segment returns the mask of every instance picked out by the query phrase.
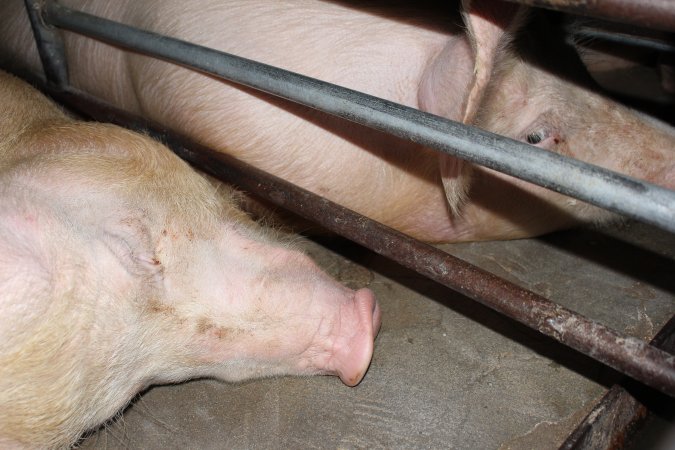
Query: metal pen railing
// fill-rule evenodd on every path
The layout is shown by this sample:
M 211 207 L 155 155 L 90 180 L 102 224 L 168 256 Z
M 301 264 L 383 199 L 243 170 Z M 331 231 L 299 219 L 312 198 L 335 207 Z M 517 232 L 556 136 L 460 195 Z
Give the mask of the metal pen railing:
M 267 65 L 134 28 L 69 9 L 49 1 L 26 0 L 47 77 L 52 83 L 52 93 L 65 103 L 85 110 L 99 120 L 110 120 L 152 128 L 140 118 L 132 118 L 118 111 L 113 115 L 99 103 L 74 96 L 68 82 L 63 46 L 58 33 L 46 25 L 54 25 L 130 49 L 164 59 L 277 95 L 344 118 L 415 141 L 449 154 L 501 171 L 623 214 L 675 231 L 675 192 L 506 138 L 394 103 Z M 201 169 L 240 186 L 297 213 L 464 294 L 644 383 L 675 397 L 675 357 L 638 339 L 626 336 L 432 247 L 408 237 L 275 177 L 233 161 L 226 156 L 187 141 L 183 138 L 157 129 L 157 136 L 172 147 L 177 154 Z

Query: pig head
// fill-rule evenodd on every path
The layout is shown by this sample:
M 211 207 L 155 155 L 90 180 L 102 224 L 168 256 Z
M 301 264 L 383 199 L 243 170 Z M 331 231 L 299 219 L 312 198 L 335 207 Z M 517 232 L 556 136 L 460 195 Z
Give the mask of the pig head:
M 427 69 L 420 85 L 419 98 L 421 109 L 571 157 L 670 188 L 675 188 L 675 132 L 672 127 L 634 111 L 596 93 L 576 53 L 558 41 L 546 39 L 550 32 L 545 21 L 534 21 L 523 31 L 529 11 L 526 7 L 496 0 L 463 0 L 462 5 L 466 34 L 453 37 Z M 474 166 L 447 155 L 440 155 L 440 168 L 447 199 L 456 219 L 455 231 L 459 239 L 493 239 L 528 237 L 583 222 L 597 223 L 612 219 L 612 215 L 606 211 L 488 169 Z
M 337 374 L 348 386 L 357 384 L 368 368 L 381 315 L 372 293 L 365 288 L 355 292 L 334 282 L 305 256 L 279 241 L 236 208 L 227 188 L 211 184 L 162 146 L 148 138 L 111 125 L 78 122 L 66 116 L 57 107 L 24 82 L 0 72 L 0 264 L 0 439 L 0 447 L 64 447 L 72 444 L 82 432 L 108 420 L 137 393 L 149 384 L 175 382 L 202 375 L 232 381 L 283 374 Z

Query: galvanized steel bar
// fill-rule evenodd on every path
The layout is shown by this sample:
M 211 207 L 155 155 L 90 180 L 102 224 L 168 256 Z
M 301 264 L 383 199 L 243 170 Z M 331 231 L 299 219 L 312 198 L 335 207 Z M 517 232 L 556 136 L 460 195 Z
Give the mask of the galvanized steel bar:
M 195 143 L 141 118 L 115 109 L 74 91 L 53 90 L 52 94 L 57 100 L 99 121 L 109 121 L 137 129 L 141 128 L 170 147 L 179 156 L 204 171 L 297 214 L 366 247 L 479 302 L 656 389 L 675 397 L 675 357 L 636 338 L 626 336 L 468 263 L 432 246 L 423 243 L 276 177 Z
M 144 31 L 66 8 L 50 1 L 46 6 L 45 17 L 49 23 L 110 43 L 167 60 L 297 102 L 310 107 L 413 141 L 446 153 L 505 173 L 610 210 L 675 232 L 675 192 L 661 187 L 507 138 L 398 104 L 267 65 L 150 32 Z
M 668 31 L 675 31 L 675 2 L 671 0 L 508 0 L 517 3 L 524 4 L 556 10 L 580 15 L 593 17 Z

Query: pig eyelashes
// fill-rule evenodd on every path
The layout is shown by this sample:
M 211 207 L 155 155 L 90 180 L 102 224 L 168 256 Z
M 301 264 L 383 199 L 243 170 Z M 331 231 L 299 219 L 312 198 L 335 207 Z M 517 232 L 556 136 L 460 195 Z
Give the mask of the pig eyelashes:
M 540 130 L 530 133 L 526 136 L 526 142 L 532 145 L 535 145 L 546 139 L 547 135 L 545 131 L 543 130 Z
M 547 126 L 537 126 L 529 128 L 532 130 L 518 139 L 520 140 L 539 147 L 549 149 L 560 143 L 562 139 L 559 133 L 552 128 Z

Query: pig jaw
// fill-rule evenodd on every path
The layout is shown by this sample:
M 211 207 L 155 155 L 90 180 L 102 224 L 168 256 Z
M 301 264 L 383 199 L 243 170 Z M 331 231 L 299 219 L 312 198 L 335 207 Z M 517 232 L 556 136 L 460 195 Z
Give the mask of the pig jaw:
M 157 312 L 161 315 L 172 315 L 178 331 L 177 340 L 186 342 L 185 364 L 195 370 L 192 376 L 213 376 L 226 381 L 234 381 L 278 375 L 336 374 L 348 385 L 353 386 L 360 381 L 368 367 L 373 351 L 373 342 L 380 325 L 380 311 L 371 291 L 365 288 L 355 292 L 340 285 L 325 274 L 307 257 L 299 252 L 259 242 L 237 232 L 228 231 L 225 238 L 202 242 L 195 240 L 181 250 L 182 260 L 189 260 L 190 269 L 173 279 L 166 275 L 167 301 Z M 159 259 L 165 265 L 164 274 L 177 273 L 171 266 L 179 262 L 166 253 L 160 253 Z M 199 304 L 186 299 L 191 296 L 199 296 Z

